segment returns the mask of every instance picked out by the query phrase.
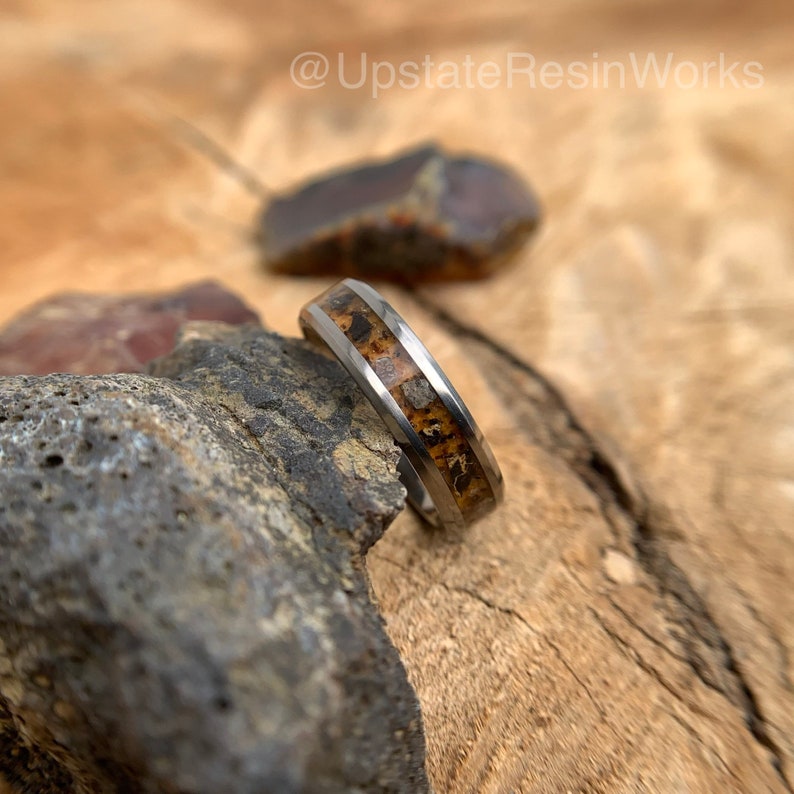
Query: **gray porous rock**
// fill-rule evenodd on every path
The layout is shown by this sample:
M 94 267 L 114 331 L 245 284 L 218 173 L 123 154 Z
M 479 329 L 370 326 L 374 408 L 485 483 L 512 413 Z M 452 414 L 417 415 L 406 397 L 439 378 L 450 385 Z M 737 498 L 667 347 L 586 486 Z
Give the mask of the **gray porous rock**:
M 74 792 L 205 792 L 215 794 L 287 794 L 297 792 L 426 792 L 423 733 L 417 700 L 370 596 L 363 555 L 403 506 L 404 493 L 395 475 L 398 452 L 379 420 L 338 364 L 299 342 L 255 328 L 189 323 L 175 352 L 154 362 L 148 375 L 0 377 L 0 770 L 18 791 L 39 794 Z

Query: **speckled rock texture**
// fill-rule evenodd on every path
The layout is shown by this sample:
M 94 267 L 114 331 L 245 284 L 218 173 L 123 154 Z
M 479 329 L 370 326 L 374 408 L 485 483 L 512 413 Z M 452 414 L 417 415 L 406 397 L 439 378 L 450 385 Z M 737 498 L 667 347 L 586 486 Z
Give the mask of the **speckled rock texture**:
M 94 374 L 110 372 L 143 372 L 148 362 L 171 351 L 181 324 L 191 320 L 215 320 L 232 324 L 259 323 L 259 316 L 237 296 L 213 280 L 206 280 L 167 292 L 151 293 L 97 294 L 78 292 L 59 293 L 37 303 L 20 314 L 0 331 L 0 375 L 69 373 Z
M 0 765 L 17 790 L 30 793 L 177 792 L 254 794 L 302 792 L 426 792 L 422 722 L 415 696 L 372 601 L 362 555 L 401 509 L 405 497 L 395 473 L 397 450 L 373 412 L 338 365 L 305 344 L 254 328 L 202 323 L 187 325 L 175 352 L 154 364 L 150 375 L 11 377 L 0 380 Z

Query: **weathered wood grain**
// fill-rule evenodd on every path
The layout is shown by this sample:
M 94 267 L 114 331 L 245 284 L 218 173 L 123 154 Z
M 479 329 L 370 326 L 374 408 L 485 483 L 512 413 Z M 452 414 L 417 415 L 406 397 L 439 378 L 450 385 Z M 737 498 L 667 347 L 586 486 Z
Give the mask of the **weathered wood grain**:
M 794 358 L 794 203 L 792 15 L 786 3 L 584 1 L 544 4 L 502 0 L 470 8 L 453 3 L 274 5 L 238 0 L 45 4 L 16 0 L 0 19 L 0 113 L 0 205 L 0 320 L 57 289 L 157 289 L 212 275 L 240 292 L 276 331 L 297 334 L 297 309 L 328 282 L 272 276 L 260 267 L 251 232 L 260 201 L 255 179 L 277 189 L 363 154 L 377 157 L 433 136 L 449 147 L 498 154 L 533 182 L 544 204 L 545 227 L 513 268 L 486 282 L 407 293 L 385 289 L 444 365 L 491 440 L 507 474 L 507 506 L 456 543 L 428 532 L 406 513 L 369 554 L 374 587 L 422 703 L 428 733 L 429 771 L 439 792 L 588 791 L 790 791 L 794 782 L 794 594 Z M 512 87 L 389 89 L 373 100 L 369 88 L 300 90 L 290 81 L 290 61 L 304 49 L 369 61 L 502 62 L 511 50 L 566 64 L 674 54 L 675 60 L 761 62 L 765 82 L 759 87 L 531 89 L 517 80 Z

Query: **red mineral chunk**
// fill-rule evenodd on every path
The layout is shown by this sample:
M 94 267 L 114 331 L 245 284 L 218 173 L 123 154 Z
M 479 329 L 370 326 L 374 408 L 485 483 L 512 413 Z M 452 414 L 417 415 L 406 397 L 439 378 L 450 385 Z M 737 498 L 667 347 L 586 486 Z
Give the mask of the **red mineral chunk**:
M 258 316 L 237 297 L 214 282 L 206 281 L 172 292 L 157 294 L 100 295 L 81 293 L 67 293 L 56 295 L 33 306 L 16 318 L 0 332 L 0 375 L 55 373 L 93 374 L 143 371 L 147 362 L 169 352 L 173 347 L 177 330 L 186 320 L 217 320 L 233 324 L 260 323 Z

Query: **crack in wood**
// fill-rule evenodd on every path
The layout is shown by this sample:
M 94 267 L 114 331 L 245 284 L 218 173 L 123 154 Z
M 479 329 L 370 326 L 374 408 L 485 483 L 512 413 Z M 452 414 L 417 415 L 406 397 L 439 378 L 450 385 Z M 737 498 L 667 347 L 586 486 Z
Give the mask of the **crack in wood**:
M 272 191 L 259 179 L 253 171 L 242 164 L 219 143 L 190 121 L 177 115 L 169 114 L 166 119 L 167 128 L 174 132 L 177 138 L 214 165 L 221 171 L 229 176 L 252 195 L 260 199 L 265 199 L 269 197 Z
M 664 708 L 663 706 L 662 710 L 681 727 L 693 740 L 697 744 L 708 749 L 709 752 L 719 761 L 726 773 L 738 783 L 741 783 L 740 779 L 728 763 L 712 744 L 707 743 L 697 730 L 688 722 L 679 715 L 672 709 Z
M 533 442 L 564 461 L 596 498 L 611 529 L 616 535 L 619 528 L 613 525 L 612 510 L 617 507 L 629 523 L 631 542 L 638 562 L 655 583 L 667 609 L 668 616 L 680 629 L 686 662 L 705 685 L 718 692 L 738 709 L 754 739 L 769 752 L 774 770 L 787 790 L 794 791 L 784 772 L 782 750 L 770 736 L 758 701 L 736 660 L 735 654 L 704 602 L 681 569 L 673 562 L 664 546 L 664 538 L 656 532 L 644 496 L 639 489 L 627 487 L 616 466 L 578 419 L 561 392 L 539 370 L 481 331 L 462 322 L 417 291 L 411 290 L 411 295 L 421 307 L 456 338 L 467 340 L 469 353 L 487 364 L 488 371 L 501 370 L 489 383 L 508 409 L 519 414 L 519 423 Z M 637 655 L 636 662 L 659 681 L 675 698 L 680 699 L 676 691 Z M 516 390 L 516 373 L 529 380 L 532 387 Z
M 770 752 L 772 767 L 789 791 L 793 790 L 784 772 L 782 751 L 769 734 L 764 717 L 752 688 L 739 667 L 732 649 L 709 612 L 703 599 L 697 594 L 681 569 L 673 563 L 666 551 L 660 546 L 661 540 L 655 538 L 651 525 L 643 518 L 637 520 L 634 542 L 639 562 L 657 583 L 661 594 L 670 596 L 679 608 L 669 614 L 684 631 L 679 639 L 683 642 L 689 664 L 704 684 L 726 697 L 743 715 L 745 724 L 757 742 Z M 710 650 L 727 675 L 714 675 L 716 671 L 692 639 L 697 638 Z
M 654 680 L 676 700 L 692 712 L 708 719 L 713 719 L 712 715 L 685 698 L 663 675 L 640 654 L 638 650 L 610 627 L 599 612 L 591 607 L 587 607 L 590 614 L 602 630 L 615 645 L 620 652 Z
M 487 608 L 498 612 L 519 621 L 529 632 L 547 645 L 583 692 L 592 703 L 600 721 L 610 729 L 618 741 L 622 741 L 620 734 L 609 719 L 606 710 L 585 682 L 566 658 L 557 644 L 546 634 L 533 627 L 525 617 L 517 610 L 499 604 L 470 588 L 450 584 L 439 578 L 433 582 L 447 592 L 463 594 L 479 602 Z M 377 558 L 398 568 L 415 581 L 418 581 L 410 569 L 393 559 L 380 553 Z
M 544 639 L 560 662 L 565 668 L 584 692 L 593 705 L 602 721 L 607 723 L 607 717 L 605 709 L 592 693 L 590 689 L 568 661 L 558 646 L 545 635 Z
M 788 672 L 791 666 L 790 654 L 786 646 L 772 626 L 758 611 L 745 590 L 736 582 L 732 581 L 728 583 L 731 589 L 737 594 L 752 617 L 761 628 L 777 652 L 779 659 L 778 671 L 781 684 L 787 691 L 794 692 L 794 686 Z M 733 531 L 735 537 L 742 539 L 742 535 L 728 514 L 724 504 L 720 504 L 723 519 Z M 753 550 L 748 548 L 748 552 Z
M 685 664 L 690 663 L 685 655 L 677 652 L 671 648 L 649 631 L 632 616 L 616 601 L 609 594 L 606 597 L 612 608 L 622 616 L 626 622 L 650 642 L 672 657 L 672 658 Z

